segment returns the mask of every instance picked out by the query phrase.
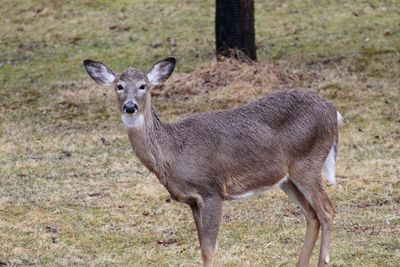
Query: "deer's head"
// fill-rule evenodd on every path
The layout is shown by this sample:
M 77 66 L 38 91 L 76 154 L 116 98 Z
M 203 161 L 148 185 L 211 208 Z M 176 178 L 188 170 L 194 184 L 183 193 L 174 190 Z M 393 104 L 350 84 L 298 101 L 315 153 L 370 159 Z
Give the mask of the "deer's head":
M 151 109 L 151 99 L 150 92 L 153 86 L 162 84 L 166 81 L 173 71 L 175 64 L 175 58 L 169 57 L 154 64 L 152 68 L 147 72 L 142 72 L 134 68 L 129 68 L 120 74 L 114 72 L 103 63 L 87 59 L 83 63 L 86 70 L 91 78 L 97 83 L 106 86 L 114 87 L 120 112 L 121 112 L 124 125 L 128 128 L 134 128 L 139 126 L 143 123 L 146 110 Z

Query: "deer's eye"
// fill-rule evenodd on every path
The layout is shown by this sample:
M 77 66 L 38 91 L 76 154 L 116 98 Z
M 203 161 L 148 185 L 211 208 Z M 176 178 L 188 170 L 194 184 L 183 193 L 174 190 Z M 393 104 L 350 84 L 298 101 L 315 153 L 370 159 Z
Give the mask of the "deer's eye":
M 139 88 L 139 89 L 144 90 L 146 86 L 144 85 L 146 84 L 142 84 Z
M 117 90 L 123 90 L 124 89 L 122 85 L 120 84 L 117 85 Z

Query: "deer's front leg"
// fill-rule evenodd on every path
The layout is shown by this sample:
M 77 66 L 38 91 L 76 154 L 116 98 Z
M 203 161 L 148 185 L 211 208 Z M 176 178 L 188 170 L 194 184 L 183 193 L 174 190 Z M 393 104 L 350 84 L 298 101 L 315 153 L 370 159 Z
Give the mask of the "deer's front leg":
M 216 244 L 219 230 L 222 218 L 223 201 L 218 198 L 208 198 L 210 199 L 205 199 L 201 206 L 196 204 L 191 206 L 197 230 L 201 248 L 203 264 L 204 267 L 213 267 L 213 258 L 216 251 Z

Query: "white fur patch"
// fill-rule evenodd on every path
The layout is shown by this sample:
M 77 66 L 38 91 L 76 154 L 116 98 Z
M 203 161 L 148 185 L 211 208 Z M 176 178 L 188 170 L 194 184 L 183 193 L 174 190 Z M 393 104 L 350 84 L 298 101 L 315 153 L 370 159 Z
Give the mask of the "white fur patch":
M 236 195 L 234 195 L 228 196 L 234 200 L 241 200 L 249 198 L 260 193 L 271 189 L 275 187 L 279 186 L 288 179 L 289 175 L 287 175 L 283 177 L 279 182 L 272 186 L 267 186 L 263 187 L 253 190 L 248 191 L 244 193 Z
M 313 203 L 312 194 L 304 187 L 300 184 L 295 182 L 295 181 L 292 180 L 292 181 L 304 196 L 308 202 L 309 203 L 312 205 Z
M 325 161 L 322 171 L 326 177 L 328 181 L 331 185 L 334 185 L 336 183 L 335 176 L 335 166 L 336 162 L 335 157 L 335 148 L 336 144 L 334 144 L 331 149 Z
M 159 84 L 158 79 L 159 81 L 160 71 L 161 71 L 159 66 L 156 65 L 147 75 L 147 77 L 150 83 L 154 85 L 158 85 Z
M 242 194 L 236 195 L 229 196 L 233 199 L 236 200 L 243 200 L 251 197 L 258 194 L 271 188 L 272 187 L 263 187 L 255 190 L 249 191 L 248 191 Z
M 322 171 L 323 173 L 326 177 L 329 183 L 329 184 L 334 185 L 336 184 L 335 174 L 336 156 L 335 148 L 337 145 L 335 141 L 325 161 Z M 339 126 L 344 123 L 343 122 L 343 118 L 339 112 L 337 112 L 337 123 Z
M 280 187 L 281 184 L 285 182 L 289 179 L 289 175 L 288 174 L 284 176 L 275 186 Z
M 337 121 L 338 125 L 342 125 L 344 122 L 344 120 L 342 116 L 338 111 L 337 113 Z
M 134 128 L 139 128 L 143 126 L 144 122 L 144 116 L 140 114 L 138 115 L 122 114 L 121 118 L 124 125 L 127 129 Z

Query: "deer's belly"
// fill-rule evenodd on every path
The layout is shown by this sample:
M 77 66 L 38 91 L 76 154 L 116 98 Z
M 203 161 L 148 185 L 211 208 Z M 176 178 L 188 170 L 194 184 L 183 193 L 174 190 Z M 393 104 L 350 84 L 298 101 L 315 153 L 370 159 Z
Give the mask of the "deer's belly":
M 282 178 L 278 180 L 275 184 L 267 186 L 262 186 L 255 188 L 254 188 L 247 190 L 242 190 L 238 193 L 235 189 L 235 192 L 230 192 L 228 191 L 232 191 L 232 189 L 225 192 L 225 199 L 228 200 L 241 200 L 246 199 L 263 192 L 274 188 L 277 187 L 288 179 L 288 175 L 286 175 Z

